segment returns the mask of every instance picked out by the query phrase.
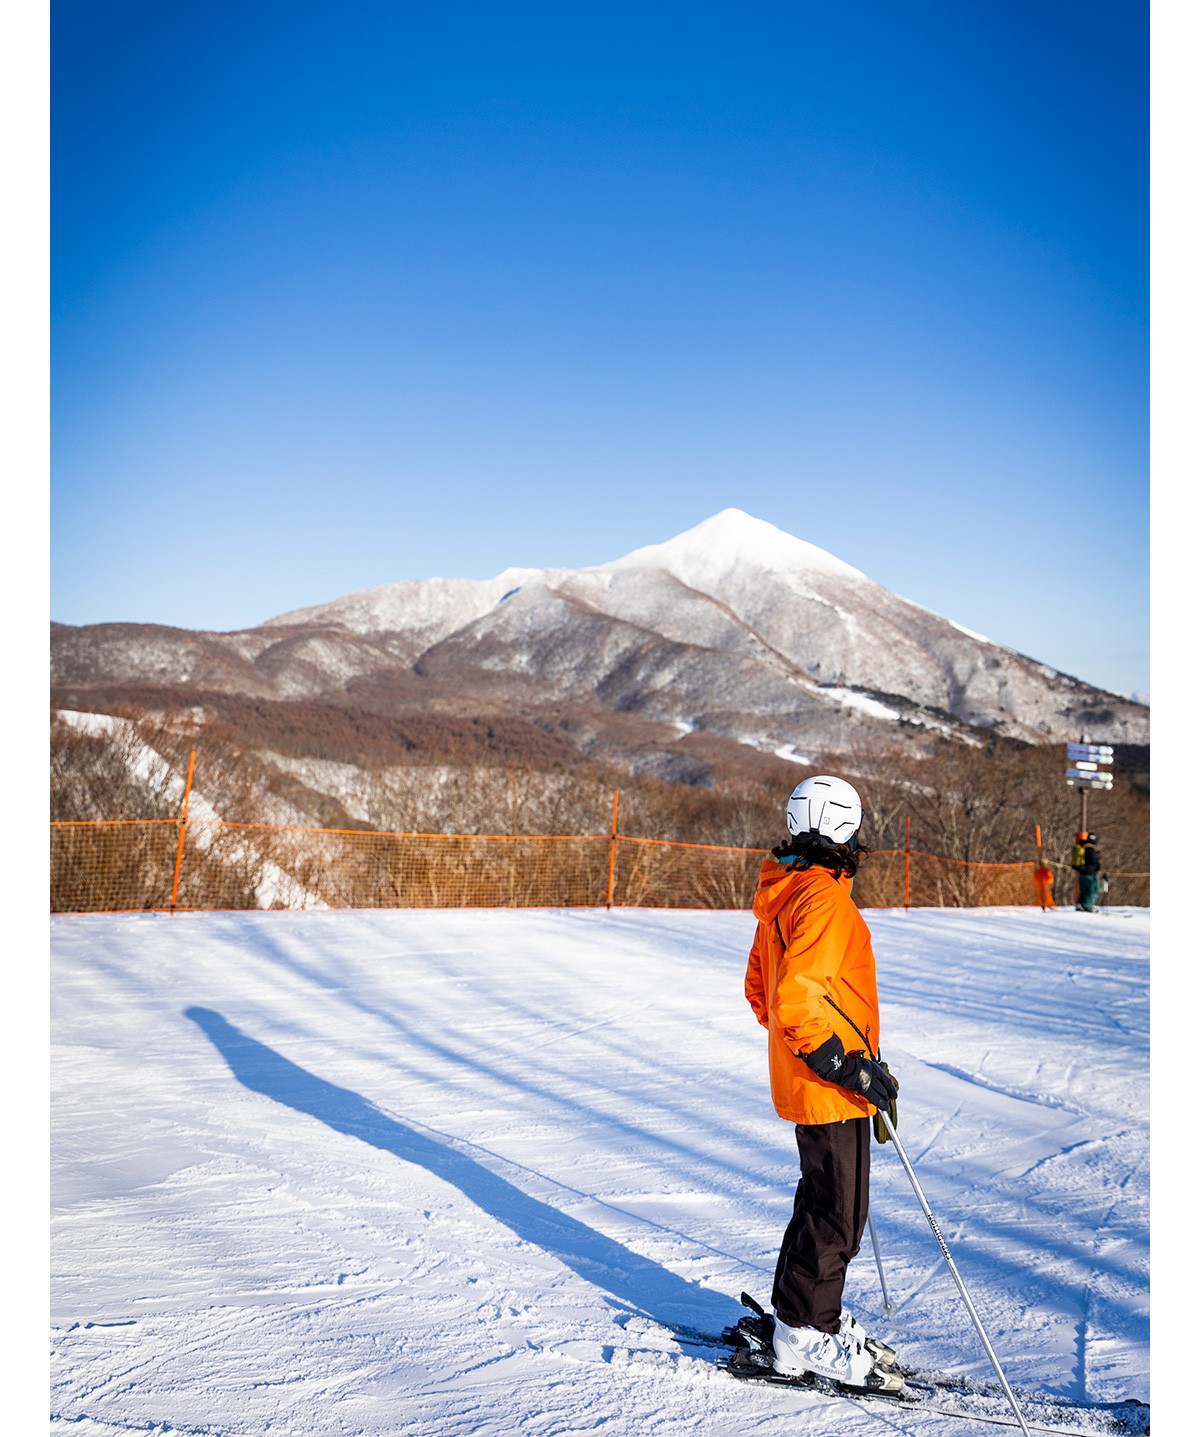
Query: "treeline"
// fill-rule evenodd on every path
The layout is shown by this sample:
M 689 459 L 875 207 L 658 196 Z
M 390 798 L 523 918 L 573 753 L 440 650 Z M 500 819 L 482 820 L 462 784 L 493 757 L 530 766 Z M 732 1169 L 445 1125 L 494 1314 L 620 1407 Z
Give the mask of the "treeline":
M 924 759 L 902 754 L 891 755 L 884 766 L 862 754 L 857 759 L 865 810 L 864 836 L 876 849 L 903 849 L 907 817 L 911 822 L 911 843 L 915 849 L 970 863 L 1028 862 L 1037 858 L 1036 835 L 1040 826 L 1043 858 L 1057 872 L 1056 894 L 1059 902 L 1074 902 L 1074 882 L 1067 866 L 1081 818 L 1081 792 L 1066 787 L 1063 745 L 1031 747 L 1001 740 L 978 748 L 955 744 L 937 745 Z M 1148 905 L 1150 856 L 1148 771 L 1135 751 L 1125 751 L 1126 771 L 1116 770 L 1112 791 L 1088 793 L 1088 828 L 1096 833 L 1112 903 Z
M 784 806 L 792 785 L 815 771 L 839 772 L 855 783 L 864 800 L 863 841 L 874 850 L 903 850 L 909 818 L 912 848 L 964 863 L 1026 863 L 1036 858 L 1035 826 L 1040 824 L 1045 858 L 1059 875 L 1058 901 L 1073 901 L 1073 880 L 1065 867 L 1079 822 L 1080 796 L 1065 786 L 1062 745 L 1031 747 L 1003 740 L 972 746 L 946 741 L 915 750 L 853 750 L 810 768 L 779 760 L 723 782 L 670 783 L 585 754 L 553 732 L 524 748 L 525 720 L 436 720 L 422 731 L 415 721 L 349 711 L 312 737 L 295 708 L 236 699 L 238 722 L 186 713 L 153 715 L 129 706 L 123 723 L 107 733 L 87 733 L 57 717 L 51 724 L 51 817 L 60 819 L 172 817 L 177 812 L 161 777 L 148 776 L 143 750 L 159 754 L 177 775 L 186 773 L 189 750 L 198 750 L 196 787 L 226 820 L 370 831 L 477 834 L 597 834 L 610 829 L 614 790 L 619 790 L 621 833 L 688 843 L 766 849 L 785 838 Z M 1113 791 L 1089 795 L 1088 824 L 1098 837 L 1112 903 L 1149 903 L 1149 768 L 1135 750 L 1123 755 Z M 934 902 L 981 901 L 948 871 Z M 872 863 L 882 876 L 885 859 L 866 861 L 858 893 L 870 902 Z
M 125 688 L 53 693 L 52 708 L 98 710 L 148 723 L 154 715 L 165 716 L 171 727 L 186 726 L 190 713 L 199 712 L 223 734 L 254 750 L 267 750 L 292 758 L 354 763 L 372 769 L 433 760 L 459 766 L 473 763 L 549 771 L 575 767 L 582 756 L 564 733 L 517 716 L 498 714 L 479 716 L 443 713 L 432 709 L 386 713 L 364 706 L 309 700 L 273 700 L 198 688 L 187 690 L 187 707 L 181 706 L 179 689 Z

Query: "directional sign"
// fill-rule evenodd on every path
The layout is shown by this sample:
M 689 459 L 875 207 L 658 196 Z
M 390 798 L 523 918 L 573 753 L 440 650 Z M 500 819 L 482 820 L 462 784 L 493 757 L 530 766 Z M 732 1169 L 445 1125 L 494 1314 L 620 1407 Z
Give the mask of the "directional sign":
M 1081 773 L 1077 770 L 1068 769 L 1066 779 L 1067 785 L 1076 787 L 1098 789 L 1111 790 L 1113 786 L 1111 774 Z
M 1112 763 L 1114 752 L 1112 746 L 1102 745 L 1092 745 L 1077 743 L 1068 743 L 1066 747 L 1067 751 L 1067 759 L 1071 761 L 1086 760 L 1099 763 Z

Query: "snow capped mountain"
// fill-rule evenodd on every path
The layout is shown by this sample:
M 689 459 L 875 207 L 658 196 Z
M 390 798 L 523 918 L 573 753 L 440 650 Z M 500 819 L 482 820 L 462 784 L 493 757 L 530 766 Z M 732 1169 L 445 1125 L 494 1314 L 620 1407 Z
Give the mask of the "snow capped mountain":
M 256 629 L 222 636 L 132 625 L 54 626 L 54 678 L 59 686 L 190 684 L 261 697 L 348 701 L 386 712 L 432 704 L 442 710 L 535 714 L 565 707 L 632 716 L 670 731 L 663 744 L 700 732 L 749 743 L 768 752 L 838 748 L 855 731 L 942 732 L 968 738 L 982 729 L 1037 743 L 1072 738 L 1139 744 L 1148 742 L 1149 712 L 1145 705 L 1098 690 L 892 593 L 834 555 L 732 507 L 664 542 L 645 546 L 611 562 L 579 570 L 508 568 L 491 580 L 445 579 L 411 580 L 369 589 L 272 618 Z
M 760 568 L 783 575 L 832 574 L 843 578 L 865 580 L 867 576 L 819 547 L 791 535 L 736 508 L 728 508 L 664 543 L 642 547 L 608 567 L 615 569 L 662 568 L 693 588 L 713 592 L 751 560 Z

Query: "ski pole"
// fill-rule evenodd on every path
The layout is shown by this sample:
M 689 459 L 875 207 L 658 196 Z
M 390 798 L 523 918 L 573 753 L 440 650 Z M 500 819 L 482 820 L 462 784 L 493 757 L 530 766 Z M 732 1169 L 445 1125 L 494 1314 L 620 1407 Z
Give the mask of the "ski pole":
M 868 1211 L 867 1222 L 881 1286 L 884 1314 L 890 1316 L 893 1310 L 886 1286 L 879 1245 L 873 1220 Z
M 1025 1437 L 1030 1437 L 1029 1430 L 997 1357 L 984 1329 L 912 1166 L 900 1141 L 886 1109 L 880 1108 L 879 1114 L 894 1144 L 898 1156 L 908 1176 L 919 1203 L 927 1219 L 997 1376 Z

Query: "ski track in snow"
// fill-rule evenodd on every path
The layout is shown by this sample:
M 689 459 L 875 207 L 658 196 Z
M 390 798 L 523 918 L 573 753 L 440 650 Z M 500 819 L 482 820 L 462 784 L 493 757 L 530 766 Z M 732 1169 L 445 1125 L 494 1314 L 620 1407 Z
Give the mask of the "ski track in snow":
M 52 1431 L 62 1436 L 339 1437 L 748 1433 L 888 1437 L 994 1433 L 993 1426 L 734 1382 L 688 1334 L 720 1332 L 744 1288 L 765 1302 L 796 1179 L 793 1133 L 769 1107 L 764 1038 L 741 994 L 753 918 L 743 913 L 578 910 L 74 917 L 53 919 Z M 879 965 L 885 1055 L 901 1081 L 899 1131 L 1012 1384 L 1073 1400 L 1148 1399 L 1148 912 L 989 910 L 868 911 Z M 896 1311 L 885 1320 L 869 1243 L 850 1268 L 846 1303 L 916 1366 L 988 1379 L 992 1372 L 895 1155 L 874 1146 L 871 1204 Z

